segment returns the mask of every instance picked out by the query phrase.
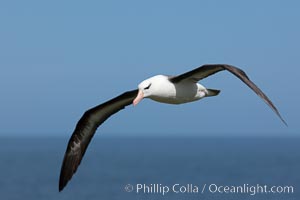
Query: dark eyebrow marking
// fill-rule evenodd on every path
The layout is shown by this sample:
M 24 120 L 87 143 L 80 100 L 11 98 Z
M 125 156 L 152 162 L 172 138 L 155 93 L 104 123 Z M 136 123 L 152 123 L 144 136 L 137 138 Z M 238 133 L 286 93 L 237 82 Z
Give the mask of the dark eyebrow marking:
M 149 89 L 151 85 L 151 82 L 147 87 L 143 88 L 145 89 Z

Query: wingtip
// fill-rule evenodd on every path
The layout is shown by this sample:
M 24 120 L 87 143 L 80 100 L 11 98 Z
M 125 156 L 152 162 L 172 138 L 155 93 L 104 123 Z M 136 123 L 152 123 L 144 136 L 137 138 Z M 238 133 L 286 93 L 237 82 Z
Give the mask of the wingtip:
M 284 123 L 287 128 L 288 126 L 288 125 L 286 121 L 282 118 L 281 119 L 283 123 Z
M 66 182 L 62 182 L 60 179 L 59 185 L 59 189 L 58 187 L 59 191 L 60 193 L 64 188 L 66 186 Z
M 278 110 L 276 109 L 275 111 L 277 115 L 280 119 L 285 125 L 287 128 L 288 126 L 288 125 L 286 121 L 284 119 L 280 114 Z
M 63 162 L 63 163 L 59 179 L 59 186 L 58 188 L 60 193 L 63 189 L 64 189 L 68 182 L 69 182 L 70 178 L 68 178 L 67 174 L 65 172 L 66 168 L 65 167 L 65 162 Z

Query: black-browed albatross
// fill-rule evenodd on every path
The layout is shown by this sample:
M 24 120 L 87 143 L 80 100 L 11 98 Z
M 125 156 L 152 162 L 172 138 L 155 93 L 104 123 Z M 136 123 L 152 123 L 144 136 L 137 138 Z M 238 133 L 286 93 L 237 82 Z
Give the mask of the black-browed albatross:
M 223 70 L 227 70 L 237 77 L 247 85 L 260 97 L 264 100 L 269 107 L 273 110 L 283 123 L 287 125 L 277 109 L 271 101 L 248 77 L 245 72 L 238 68 L 231 65 L 223 64 L 207 64 L 190 71 L 177 76 L 173 76 L 157 75 L 143 81 L 138 85 L 138 89 L 134 90 L 128 91 L 106 102 L 88 110 L 84 114 L 78 122 L 74 131 L 69 141 L 64 157 L 61 169 L 59 184 L 59 192 L 63 189 L 76 171 L 96 130 L 105 120 L 122 109 L 131 104 L 136 105 L 144 98 L 149 98 L 155 101 L 171 104 L 180 104 L 195 101 L 207 97 L 219 95 L 220 90 L 208 89 L 196 82 L 207 77 Z

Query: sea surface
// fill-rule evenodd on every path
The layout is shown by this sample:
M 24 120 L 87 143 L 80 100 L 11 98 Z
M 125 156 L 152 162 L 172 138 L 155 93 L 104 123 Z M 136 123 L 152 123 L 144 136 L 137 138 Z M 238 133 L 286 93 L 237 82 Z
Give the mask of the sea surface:
M 279 199 L 300 199 L 300 138 L 294 138 L 200 138 L 152 138 L 118 137 L 110 138 L 98 137 L 92 141 L 78 170 L 73 178 L 62 192 L 58 192 L 58 181 L 60 169 L 68 138 L 40 138 L 32 136 L 28 138 L 0 138 L 0 200 L 16 200 L 20 199 L 37 200 L 49 199 L 62 200 L 68 199 L 77 200 L 108 200 L 113 199 L 127 200 L 160 199 L 164 200 L 191 199 L 249 199 L 254 200 Z M 276 193 L 269 191 L 272 186 Z M 289 186 L 289 191 L 284 187 Z M 267 188 L 266 192 L 261 188 Z

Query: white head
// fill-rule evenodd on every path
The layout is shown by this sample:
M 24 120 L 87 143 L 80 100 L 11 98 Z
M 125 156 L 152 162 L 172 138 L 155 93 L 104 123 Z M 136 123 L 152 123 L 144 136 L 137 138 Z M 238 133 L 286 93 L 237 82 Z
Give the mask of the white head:
M 143 98 L 146 98 L 154 94 L 156 90 L 152 88 L 156 88 L 157 84 L 160 84 L 161 81 L 166 79 L 165 76 L 161 75 L 157 75 L 143 81 L 138 85 L 138 94 L 136 98 L 134 99 L 133 104 L 134 106 L 138 104 Z

